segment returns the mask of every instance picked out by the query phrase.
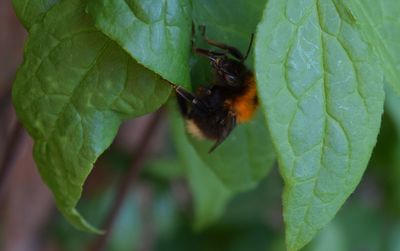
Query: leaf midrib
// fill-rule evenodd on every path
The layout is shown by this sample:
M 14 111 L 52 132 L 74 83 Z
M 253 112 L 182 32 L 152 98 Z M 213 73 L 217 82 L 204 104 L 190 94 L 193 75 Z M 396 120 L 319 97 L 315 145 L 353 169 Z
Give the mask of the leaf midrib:
M 72 99 L 73 101 L 73 99 L 77 93 L 77 91 L 84 81 L 93 68 L 98 62 L 98 61 L 103 55 L 107 48 L 111 43 L 111 40 L 108 40 L 99 51 L 97 56 L 96 56 L 91 64 L 87 69 L 85 73 L 82 77 L 79 82 L 74 88 L 71 94 L 66 101 L 65 104 L 60 111 L 59 114 L 53 124 L 52 128 L 47 135 L 48 136 L 43 139 L 43 141 L 47 143 L 53 136 L 55 130 L 56 124 L 57 124 L 59 120 L 65 112 L 69 104 L 73 104 Z
M 296 236 L 293 245 L 297 245 L 299 243 L 299 239 L 304 228 L 306 224 L 306 218 L 309 213 L 316 196 L 315 190 L 318 179 L 320 175 L 321 171 L 325 166 L 323 165 L 323 161 L 325 150 L 327 130 L 327 121 L 329 116 L 330 118 L 329 112 L 328 95 L 329 93 L 326 86 L 328 82 L 327 75 L 327 68 L 328 70 L 325 54 L 326 49 L 324 36 L 325 32 L 321 24 L 322 24 L 319 7 L 320 5 L 320 0 L 316 0 L 314 3 L 320 29 L 320 43 L 322 52 L 321 55 L 321 59 L 323 71 L 323 94 L 325 118 L 324 119 L 324 126 L 322 142 L 320 143 L 321 147 L 320 166 L 315 176 L 315 179 L 312 179 L 313 184 L 312 187 L 312 195 L 309 202 L 306 207 L 303 220 L 300 226 Z M 308 13 L 309 16 L 312 13 Z M 344 127 L 343 129 L 344 133 L 345 133 Z M 331 36 L 332 34 L 327 33 Z

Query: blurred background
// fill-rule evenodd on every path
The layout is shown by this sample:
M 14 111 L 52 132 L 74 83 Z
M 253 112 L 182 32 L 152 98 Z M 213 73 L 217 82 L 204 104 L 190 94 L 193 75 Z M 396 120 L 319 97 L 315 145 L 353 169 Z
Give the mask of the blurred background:
M 115 142 L 98 161 L 86 184 L 83 196 L 78 209 L 93 225 L 113 228 L 106 236 L 98 236 L 78 231 L 66 222 L 55 207 L 52 195 L 41 180 L 32 157 L 32 141 L 17 121 L 11 100 L 11 87 L 18 67 L 22 61 L 23 44 L 27 37 L 27 33 L 16 18 L 10 1 L 1 0 L 0 5 L 0 251 L 66 251 L 73 250 L 148 251 L 152 250 L 163 251 L 197 250 L 202 251 L 267 251 L 285 251 L 281 203 L 282 181 L 276 167 L 255 189 L 241 194 L 232 200 L 219 220 L 205 229 L 197 230 L 193 229 L 193 197 L 183 173 L 183 167 L 177 159 L 171 139 L 165 111 L 160 116 L 161 121 L 153 131 L 145 157 L 140 160 L 136 159 L 142 135 L 155 116 L 150 115 L 126 122 L 121 128 Z M 383 124 L 376 148 L 366 173 L 360 185 L 335 218 L 304 250 L 315 251 L 400 251 L 400 133 L 399 110 L 395 108 L 400 102 L 389 96 L 392 100 L 383 117 Z M 132 171 L 140 162 L 140 170 Z

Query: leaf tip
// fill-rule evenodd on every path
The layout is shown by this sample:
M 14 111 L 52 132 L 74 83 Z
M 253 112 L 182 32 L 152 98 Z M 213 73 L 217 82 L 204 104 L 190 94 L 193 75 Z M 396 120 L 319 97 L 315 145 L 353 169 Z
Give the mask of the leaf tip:
M 97 228 L 93 226 L 83 218 L 83 216 L 74 208 L 64 209 L 66 208 L 60 208 L 60 210 L 65 217 L 68 221 L 70 223 L 75 227 L 80 230 L 86 232 L 94 234 L 99 234 L 97 235 L 105 234 L 105 230 L 102 230 Z

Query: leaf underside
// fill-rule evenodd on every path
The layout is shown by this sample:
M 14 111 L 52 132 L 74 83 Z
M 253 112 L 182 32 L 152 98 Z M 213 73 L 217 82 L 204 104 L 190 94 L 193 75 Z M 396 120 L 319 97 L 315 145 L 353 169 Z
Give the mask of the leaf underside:
M 190 49 L 191 27 L 191 20 L 190 5 L 188 0 L 170 0 L 166 1 L 152 0 L 89 0 L 88 11 L 93 18 L 97 28 L 116 42 L 134 58 L 140 63 L 172 83 L 189 86 L 189 71 L 188 60 Z
M 13 3 L 14 9 L 18 17 L 25 27 L 29 30 L 30 28 L 35 22 L 40 21 L 44 14 L 53 6 L 59 1 L 57 0 L 43 0 L 39 1 L 23 0 L 13 0 Z
M 378 133 L 383 106 L 383 77 L 374 52 L 362 38 L 354 25 L 355 20 L 350 11 L 335 1 L 298 0 L 270 0 L 264 13 L 264 17 L 258 27 L 255 52 L 256 72 L 259 94 L 279 160 L 280 170 L 285 182 L 284 199 L 284 219 L 286 227 L 286 241 L 288 250 L 298 250 L 310 241 L 318 231 L 330 221 L 359 182 L 366 167 Z
M 31 26 L 29 39 L 26 45 L 24 62 L 19 70 L 13 89 L 13 100 L 18 116 L 35 141 L 34 156 L 43 180 L 53 192 L 58 208 L 78 228 L 90 231 L 97 231 L 86 222 L 75 209 L 82 192 L 82 186 L 99 155 L 111 144 L 121 123 L 128 118 L 142 115 L 155 110 L 166 101 L 170 92 L 168 85 L 156 75 L 139 65 L 115 43 L 96 29 L 85 12 L 86 1 L 72 0 L 61 2 L 53 7 L 41 21 Z

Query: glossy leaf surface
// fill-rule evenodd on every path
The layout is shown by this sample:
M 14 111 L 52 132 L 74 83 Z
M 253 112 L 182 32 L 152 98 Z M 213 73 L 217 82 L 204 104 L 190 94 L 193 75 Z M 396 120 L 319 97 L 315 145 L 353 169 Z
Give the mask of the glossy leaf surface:
M 260 98 L 277 151 L 281 173 L 285 181 L 284 202 L 284 217 L 286 228 L 286 241 L 288 250 L 298 250 L 310 241 L 318 231 L 330 221 L 358 184 L 367 165 L 379 131 L 384 98 L 383 87 L 383 76 L 372 49 L 354 26 L 354 18 L 346 7 L 332 1 L 318 1 L 270 0 L 264 13 L 263 20 L 258 27 L 255 52 L 256 60 L 255 64 Z
M 157 76 L 136 63 L 115 43 L 96 30 L 85 12 L 85 1 L 61 1 L 49 11 L 43 20 L 32 26 L 25 50 L 25 60 L 18 73 L 13 90 L 13 99 L 18 116 L 35 141 L 34 156 L 42 178 L 53 192 L 58 207 L 69 220 L 79 228 L 94 231 L 92 227 L 82 218 L 75 208 L 81 194 L 83 184 L 97 158 L 111 143 L 119 127 L 123 120 L 153 111 L 165 102 L 170 92 L 168 85 Z
M 188 61 L 190 49 L 191 29 L 191 17 L 189 0 L 170 0 L 166 1 L 152 0 L 90 0 L 88 7 L 88 11 L 94 19 L 96 26 L 105 34 L 115 41 L 134 58 L 141 64 L 153 71 L 172 83 L 188 86 L 189 82 L 189 72 Z

